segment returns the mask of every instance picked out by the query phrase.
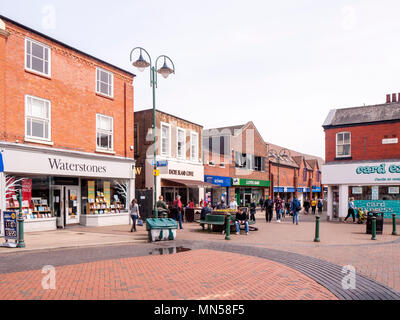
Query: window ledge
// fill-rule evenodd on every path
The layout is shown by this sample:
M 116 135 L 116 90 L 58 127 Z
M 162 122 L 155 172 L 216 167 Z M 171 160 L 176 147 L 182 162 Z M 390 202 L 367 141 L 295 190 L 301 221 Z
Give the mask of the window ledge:
M 114 101 L 114 97 L 113 96 L 109 96 L 105 94 L 97 92 L 96 91 L 96 95 L 100 97 L 101 97 Z
M 45 79 L 49 80 L 53 79 L 51 77 L 51 75 L 47 75 L 43 73 L 37 72 L 39 71 L 32 70 L 25 68 L 25 70 L 26 72 L 34 75 L 39 76 Z
M 33 143 L 40 144 L 53 146 L 55 144 L 51 141 L 49 141 L 39 140 L 25 137 L 24 142 L 28 142 Z
M 109 154 L 115 155 L 116 153 L 115 151 L 111 150 L 106 150 L 96 149 L 96 153 L 100 153 Z
M 335 161 L 346 160 L 352 160 L 352 157 L 350 156 L 346 156 L 342 157 L 337 157 L 334 159 Z

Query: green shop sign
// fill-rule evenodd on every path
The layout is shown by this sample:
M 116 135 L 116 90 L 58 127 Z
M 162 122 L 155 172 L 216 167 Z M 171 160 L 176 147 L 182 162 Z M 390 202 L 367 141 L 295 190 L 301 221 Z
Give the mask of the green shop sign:
M 395 213 L 396 217 L 400 218 L 400 201 L 392 200 L 358 200 L 353 202 L 356 208 L 360 208 L 363 210 L 372 211 L 383 212 L 384 214 L 384 218 L 388 218 L 386 219 L 392 218 L 392 214 Z
M 235 186 L 239 186 L 258 187 L 270 187 L 270 181 L 260 180 L 253 180 L 247 179 L 233 178 L 232 181 L 232 185 Z
M 356 173 L 359 174 L 372 174 L 376 173 L 378 174 L 395 173 L 400 173 L 400 165 L 393 164 L 391 165 L 387 168 L 387 164 L 379 164 L 381 165 L 373 166 L 361 166 L 356 169 Z

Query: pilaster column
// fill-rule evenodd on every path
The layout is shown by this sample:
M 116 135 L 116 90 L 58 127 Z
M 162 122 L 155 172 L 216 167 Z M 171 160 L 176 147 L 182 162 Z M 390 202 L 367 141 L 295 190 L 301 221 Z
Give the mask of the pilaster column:
M 347 216 L 348 210 L 348 192 L 349 186 L 347 185 L 339 185 L 339 220 L 342 221 Z
M 3 140 L 5 138 L 6 126 L 6 87 L 5 89 L 6 69 L 7 64 L 6 61 L 6 46 L 7 40 L 10 34 L 8 31 L 6 31 L 5 23 L 0 19 L 0 140 Z
M 4 172 L 0 172 L 0 208 L 1 212 L 0 217 L 0 235 L 3 235 L 3 212 L 6 208 L 6 204 L 5 187 L 5 176 Z
M 333 217 L 333 190 L 332 186 L 328 186 L 327 204 L 327 219 L 331 221 Z

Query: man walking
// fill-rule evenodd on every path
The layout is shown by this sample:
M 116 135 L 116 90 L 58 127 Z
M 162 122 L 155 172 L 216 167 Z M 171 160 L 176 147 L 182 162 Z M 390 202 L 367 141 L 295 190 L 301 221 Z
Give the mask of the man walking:
M 269 223 L 271 222 L 273 214 L 273 208 L 274 204 L 271 198 L 271 196 L 269 196 L 266 200 L 264 204 L 264 205 L 266 212 L 266 222 Z
M 294 196 L 293 201 L 291 203 L 291 209 L 293 213 L 293 223 L 294 225 L 296 221 L 296 225 L 298 225 L 298 220 L 299 211 L 301 210 L 301 206 L 300 201 L 296 198 L 298 197 Z
M 256 203 L 254 199 L 255 198 L 251 199 L 250 208 L 250 220 L 255 222 L 256 221 L 255 217 L 256 211 Z
M 283 209 L 282 201 L 279 195 L 278 195 L 276 199 L 275 200 L 275 207 L 277 218 L 277 222 L 280 223 L 281 221 L 281 217 L 282 207 Z

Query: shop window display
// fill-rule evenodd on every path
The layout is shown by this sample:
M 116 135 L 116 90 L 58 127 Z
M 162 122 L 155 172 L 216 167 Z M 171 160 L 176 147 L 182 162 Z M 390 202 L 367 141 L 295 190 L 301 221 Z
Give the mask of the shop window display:
M 93 179 L 81 179 L 81 192 L 82 198 L 81 205 L 83 214 L 109 214 L 120 213 L 126 210 L 127 206 L 128 182 L 127 180 L 115 180 Z

